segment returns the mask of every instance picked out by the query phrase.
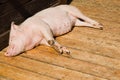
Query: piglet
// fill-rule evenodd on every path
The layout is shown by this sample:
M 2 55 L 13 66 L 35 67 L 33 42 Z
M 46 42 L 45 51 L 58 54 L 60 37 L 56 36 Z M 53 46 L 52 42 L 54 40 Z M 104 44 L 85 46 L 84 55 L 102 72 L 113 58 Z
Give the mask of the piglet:
M 30 17 L 24 21 L 24 22 L 19 25 L 17 25 L 13 22 L 11 23 L 11 27 L 9 41 L 9 45 L 5 54 L 5 56 L 14 56 L 19 54 L 23 52 L 31 49 L 40 44 L 44 44 L 50 46 L 51 46 L 57 51 L 61 54 L 64 53 L 70 54 L 70 51 L 65 47 L 60 45 L 54 38 L 54 37 L 62 35 L 66 33 L 67 33 L 72 30 L 73 26 L 86 26 L 101 29 L 103 29 L 103 26 L 99 23 L 98 22 L 87 17 L 80 12 L 76 7 L 68 5 L 58 5 L 60 6 L 52 7 L 48 8 L 37 13 L 31 17 Z

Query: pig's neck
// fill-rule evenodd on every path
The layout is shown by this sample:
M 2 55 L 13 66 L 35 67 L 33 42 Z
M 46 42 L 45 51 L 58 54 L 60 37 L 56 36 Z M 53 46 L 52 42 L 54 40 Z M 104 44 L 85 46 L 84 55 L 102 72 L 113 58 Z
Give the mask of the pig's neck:
M 33 48 L 35 46 L 31 43 L 33 43 L 32 38 L 32 37 L 29 32 L 26 31 L 26 33 L 25 31 L 23 37 L 24 35 L 24 42 L 23 40 L 24 44 L 24 48 L 25 50 L 29 50 Z
M 23 39 L 24 49 L 25 51 L 28 50 L 32 49 L 35 45 L 36 44 L 34 40 L 35 39 L 35 35 L 33 35 L 32 31 L 28 29 L 26 30 L 25 28 L 23 29 L 27 31 L 24 31 L 23 34 Z M 34 38 L 33 39 L 33 37 L 34 37 Z
M 27 20 L 23 22 L 20 26 L 23 32 L 24 40 L 25 44 L 24 48 L 26 49 L 24 50 L 29 50 L 36 46 L 40 44 L 40 42 L 42 39 L 43 38 L 40 32 L 38 31 L 36 31 L 36 27 L 32 26 L 35 25 L 30 21 L 32 20 L 28 19 Z

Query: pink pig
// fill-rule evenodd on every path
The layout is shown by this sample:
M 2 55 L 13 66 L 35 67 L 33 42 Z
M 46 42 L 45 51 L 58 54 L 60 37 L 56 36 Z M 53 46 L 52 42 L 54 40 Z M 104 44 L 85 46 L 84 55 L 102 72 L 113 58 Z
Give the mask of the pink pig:
M 15 25 L 13 21 L 11 24 L 11 29 L 10 34 L 9 45 L 5 54 L 7 56 L 14 56 L 19 54 L 23 52 L 31 49 L 40 44 L 44 44 L 50 46 L 51 46 L 60 53 L 65 53 L 69 54 L 71 52 L 65 47 L 60 45 L 54 38 L 55 36 L 59 36 L 68 32 L 74 27 L 72 26 L 87 26 L 95 28 L 103 29 L 103 26 L 94 20 L 91 19 L 82 14 L 77 8 L 69 5 L 60 5 L 56 7 L 52 7 L 41 11 L 37 13 L 31 17 L 30 17 L 24 21 L 24 22 L 19 25 Z

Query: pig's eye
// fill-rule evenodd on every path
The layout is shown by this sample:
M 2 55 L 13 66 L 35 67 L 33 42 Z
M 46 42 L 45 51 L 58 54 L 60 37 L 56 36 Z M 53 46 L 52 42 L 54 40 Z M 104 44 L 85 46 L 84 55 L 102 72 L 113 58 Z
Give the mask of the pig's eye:
M 10 41 L 11 42 L 12 42 L 11 38 Z

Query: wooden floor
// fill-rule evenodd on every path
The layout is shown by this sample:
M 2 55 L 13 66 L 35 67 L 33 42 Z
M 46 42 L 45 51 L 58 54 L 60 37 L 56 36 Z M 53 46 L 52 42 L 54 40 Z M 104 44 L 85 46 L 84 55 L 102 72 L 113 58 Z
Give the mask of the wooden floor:
M 53 49 L 49 47 L 43 45 L 39 46 L 32 50 L 26 52 L 18 56 L 14 57 L 6 57 L 2 54 L 7 50 L 5 49 L 0 52 L 0 80 L 120 80 L 120 0 L 73 0 L 71 4 L 69 5 L 73 5 L 79 8 L 83 13 L 96 20 L 104 24 L 104 30 L 100 30 L 84 27 L 75 27 L 72 32 L 69 33 L 63 36 L 57 37 L 57 41 L 67 47 L 71 52 L 71 56 L 63 55 L 58 55 L 58 53 Z

